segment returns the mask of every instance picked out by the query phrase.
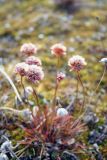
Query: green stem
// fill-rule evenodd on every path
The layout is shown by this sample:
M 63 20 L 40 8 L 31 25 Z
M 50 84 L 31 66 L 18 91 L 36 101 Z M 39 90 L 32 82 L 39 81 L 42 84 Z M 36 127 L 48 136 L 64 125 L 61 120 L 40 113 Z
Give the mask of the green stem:
M 107 66 L 105 65 L 103 73 L 101 78 L 96 88 L 94 93 L 96 93 L 96 92 L 98 89 L 104 77 L 105 73 L 105 72 L 107 68 L 106 69 Z M 81 121 L 87 110 L 87 108 L 86 106 L 84 113 L 82 113 L 78 119 L 74 122 L 74 126 L 75 125 Z M 90 103 L 91 98 L 90 96 L 89 105 Z
M 95 90 L 95 94 L 98 89 L 104 77 L 107 67 L 105 64 L 104 69 L 104 70 L 101 78 Z
M 58 83 L 56 82 L 55 92 L 54 92 L 53 105 L 53 110 L 55 108 L 56 104 L 56 99 L 58 88 Z
M 24 93 L 24 96 L 26 96 L 25 88 L 23 82 L 23 77 L 21 75 L 21 85 L 23 89 Z
M 55 109 L 56 103 L 56 99 L 58 88 L 59 84 L 58 86 L 57 77 L 57 75 L 60 63 L 59 64 L 60 61 L 58 60 L 60 60 L 58 56 L 57 62 L 56 75 L 56 83 L 55 81 L 56 85 L 55 83 L 55 89 L 53 98 L 52 105 L 53 111 Z
M 38 107 L 40 107 L 39 103 L 39 99 L 36 91 L 32 85 L 33 90 L 33 94 L 36 101 Z
M 77 73 L 78 79 L 80 82 L 83 89 L 83 94 L 84 98 L 83 99 L 83 103 L 82 108 L 84 108 L 85 104 L 85 89 L 82 81 L 80 75 L 78 71 Z
M 78 76 L 77 74 L 77 79 L 76 90 L 76 94 L 75 103 L 77 106 L 78 94 L 78 84 L 79 86 L 78 82 L 79 82 Z

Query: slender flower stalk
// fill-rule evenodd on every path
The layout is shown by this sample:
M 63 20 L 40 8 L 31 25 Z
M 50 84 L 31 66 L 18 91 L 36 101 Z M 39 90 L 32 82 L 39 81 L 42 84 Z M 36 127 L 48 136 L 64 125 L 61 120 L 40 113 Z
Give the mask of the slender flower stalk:
M 18 99 L 21 103 L 23 102 L 20 95 L 19 95 L 18 91 L 16 87 L 11 79 L 2 67 L 0 67 L 0 71 L 8 81 L 12 87 Z
M 52 104 L 53 102 L 53 110 L 55 108 L 56 104 L 57 91 L 58 91 L 59 84 L 57 80 L 57 76 L 60 63 L 59 58 L 58 56 L 57 61 L 56 75 L 55 86 L 55 88 L 53 100 Z
M 26 93 L 25 88 L 23 82 L 23 76 L 21 76 L 21 85 L 23 89 L 24 93 L 25 98 L 26 97 Z
M 61 57 L 66 55 L 66 51 L 67 51 L 66 47 L 62 44 L 60 43 L 56 43 L 58 44 L 54 44 L 51 48 L 51 54 L 57 57 L 57 63 L 56 76 L 56 80 L 55 84 L 56 82 L 55 86 L 55 90 L 52 104 L 53 106 L 53 110 L 55 108 L 56 104 L 56 98 L 59 85 L 59 83 L 57 77 L 58 72 L 60 64 L 60 59 Z
M 105 63 L 103 73 L 99 82 L 95 90 L 95 94 L 96 93 L 103 79 L 106 72 L 107 66 Z
M 89 105 L 91 102 L 91 98 L 95 93 L 96 95 L 96 93 L 98 90 L 103 79 L 105 75 L 107 68 L 107 58 L 103 58 L 99 61 L 104 64 L 104 66 L 103 73 L 98 84 L 97 85 L 97 86 L 94 91 L 94 93 L 90 96 L 89 101 Z
M 84 97 L 82 107 L 83 109 L 85 105 L 85 89 L 82 81 L 80 75 L 80 71 L 86 66 L 84 65 L 88 65 L 87 64 L 85 60 L 82 56 L 76 55 L 72 57 L 68 60 L 68 66 L 70 67 L 70 71 L 75 71 L 77 74 L 77 83 L 76 96 L 76 100 L 77 102 L 78 90 L 78 83 L 79 81 L 83 89 L 83 95 Z
M 79 82 L 78 77 L 77 75 L 77 79 L 76 88 L 76 94 L 75 103 L 77 106 L 78 96 L 78 91 L 79 87 L 78 89 L 79 85 Z
M 56 104 L 57 91 L 58 91 L 59 84 L 56 82 L 55 90 L 53 100 L 53 110 L 55 108 Z
M 100 62 L 103 63 L 104 63 L 104 68 L 103 73 L 99 82 L 92 96 L 90 96 L 89 101 L 89 105 L 91 101 L 91 98 L 97 91 L 103 79 L 107 69 L 107 58 L 102 58 Z M 87 106 L 85 109 L 85 110 L 76 121 L 77 124 L 79 121 L 81 121 L 81 120 L 85 114 L 87 110 Z
M 77 72 L 77 76 L 80 83 L 83 89 L 83 96 L 84 96 L 83 100 L 82 109 L 84 108 L 85 104 L 85 88 L 81 79 L 80 74 L 81 73 Z
M 38 107 L 40 107 L 38 95 L 34 87 L 33 86 L 32 84 L 33 91 L 33 95 L 36 101 Z

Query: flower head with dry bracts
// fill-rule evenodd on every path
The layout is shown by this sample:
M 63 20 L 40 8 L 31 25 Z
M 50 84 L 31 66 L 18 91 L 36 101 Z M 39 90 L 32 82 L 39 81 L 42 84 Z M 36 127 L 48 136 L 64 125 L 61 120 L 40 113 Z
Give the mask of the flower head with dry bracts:
M 25 60 L 27 64 L 31 65 L 35 65 L 40 66 L 42 65 L 41 61 L 38 57 L 32 56 L 29 57 Z
M 25 55 L 29 56 L 35 54 L 37 52 L 37 48 L 34 44 L 30 43 L 26 43 L 22 45 L 20 51 L 23 55 Z
M 66 75 L 62 72 L 58 72 L 60 73 L 57 73 L 57 81 L 60 82 L 64 79 Z
M 64 108 L 58 108 L 57 112 L 57 116 L 63 116 L 68 115 L 68 111 Z
M 16 64 L 15 69 L 15 73 L 19 74 L 21 76 L 26 76 L 27 70 L 28 72 L 29 65 L 24 62 Z
M 66 50 L 67 50 L 65 46 L 60 43 L 56 44 L 51 47 L 51 51 L 52 55 L 56 55 L 58 57 L 66 55 Z
M 29 65 L 29 68 L 27 72 L 26 76 L 29 81 L 33 83 L 37 83 L 44 78 L 44 73 L 42 69 L 42 68 L 36 65 Z
M 84 68 L 85 65 L 87 64 L 85 60 L 82 56 L 77 55 L 72 57 L 71 57 L 68 62 L 68 66 L 69 66 L 71 71 L 77 71 L 77 72 Z
M 107 64 L 107 58 L 102 58 L 99 62 L 106 64 Z

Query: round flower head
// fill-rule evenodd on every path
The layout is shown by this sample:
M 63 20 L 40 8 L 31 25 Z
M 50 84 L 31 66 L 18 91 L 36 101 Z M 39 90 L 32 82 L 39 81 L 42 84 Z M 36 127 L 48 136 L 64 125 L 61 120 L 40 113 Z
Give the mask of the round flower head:
M 26 59 L 26 63 L 30 65 L 34 65 L 41 66 L 42 65 L 41 61 L 38 57 L 32 56 L 31 56 Z
M 34 65 L 29 65 L 29 68 L 26 75 L 27 79 L 33 83 L 37 83 L 44 78 L 44 73 L 41 67 Z
M 51 51 L 52 55 L 55 55 L 60 57 L 61 56 L 67 55 L 66 54 L 66 47 L 63 45 L 59 43 L 57 44 L 56 44 L 51 47 Z
M 20 51 L 22 54 L 29 56 L 35 54 L 37 52 L 37 48 L 34 44 L 30 43 L 26 43 L 22 45 Z
M 87 64 L 84 58 L 78 55 L 71 57 L 68 62 L 68 66 L 70 66 L 70 70 L 73 71 L 71 70 L 75 71 L 79 71 L 84 68 L 85 65 Z
M 102 58 L 99 62 L 106 64 L 107 64 L 107 58 Z
M 66 76 L 63 72 L 59 72 L 57 75 L 57 80 L 58 82 L 62 81 L 65 77 Z
M 24 62 L 16 64 L 15 69 L 15 73 L 19 74 L 21 76 L 25 76 L 27 72 L 29 67 L 28 64 L 27 64 Z
M 64 108 L 59 108 L 57 111 L 57 116 L 64 116 L 68 115 L 68 111 Z

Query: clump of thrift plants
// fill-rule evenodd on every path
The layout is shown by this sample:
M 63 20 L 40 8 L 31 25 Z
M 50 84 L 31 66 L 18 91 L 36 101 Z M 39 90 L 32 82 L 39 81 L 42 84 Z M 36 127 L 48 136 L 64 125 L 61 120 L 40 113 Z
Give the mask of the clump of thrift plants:
M 20 80 L 22 88 L 24 92 L 24 97 L 27 101 L 23 100 L 22 107 L 24 106 L 23 111 L 18 111 L 13 109 L 3 108 L 2 106 L 2 111 L 7 109 L 7 110 L 12 112 L 16 115 L 21 117 L 27 117 L 22 120 L 24 121 L 21 125 L 17 125 L 24 131 L 24 139 L 18 144 L 27 146 L 28 148 L 32 147 L 35 153 L 37 149 L 38 150 L 36 154 L 41 160 L 43 157 L 47 158 L 46 154 L 50 154 L 50 150 L 53 150 L 54 146 L 58 148 L 57 160 L 61 160 L 61 154 L 64 150 L 66 145 L 66 149 L 74 150 L 77 151 L 80 145 L 83 149 L 83 153 L 86 149 L 83 144 L 75 143 L 77 138 L 86 128 L 85 122 L 83 123 L 82 119 L 87 108 L 85 97 L 86 92 L 81 76 L 81 71 L 86 67 L 87 63 L 84 57 L 78 55 L 74 55 L 68 59 L 68 64 L 66 61 L 66 65 L 68 66 L 70 73 L 74 72 L 76 76 L 77 83 L 76 90 L 76 95 L 75 99 L 76 103 L 74 105 L 78 107 L 78 88 L 79 90 L 78 84 L 80 83 L 82 87 L 83 91 L 83 102 L 81 105 L 81 109 L 79 113 L 79 117 L 76 118 L 73 114 L 70 113 L 67 107 L 57 103 L 57 98 L 58 90 L 60 86 L 62 81 L 67 78 L 65 71 L 61 71 L 60 66 L 60 62 L 67 54 L 67 48 L 63 44 L 59 43 L 53 45 L 50 49 L 50 53 L 56 61 L 56 72 L 54 77 L 55 79 L 55 84 L 53 96 L 49 102 L 41 104 L 36 88 L 37 88 L 39 84 L 43 82 L 45 74 L 40 58 L 37 57 L 37 48 L 34 44 L 30 43 L 26 43 L 22 45 L 20 50 L 21 54 L 25 56 L 25 61 L 17 63 L 15 67 L 14 72 L 20 76 Z M 106 71 L 107 67 L 107 58 L 103 58 L 99 61 L 104 64 L 104 69 L 103 74 L 95 90 L 96 93 L 102 81 Z M 35 97 L 35 101 L 32 107 L 28 104 L 30 95 Z M 19 150 L 17 156 L 22 154 L 22 150 Z M 30 83 L 27 87 L 25 82 Z M 18 94 L 20 99 L 22 100 L 20 96 L 18 92 Z M 36 53 L 36 58 L 35 56 Z

